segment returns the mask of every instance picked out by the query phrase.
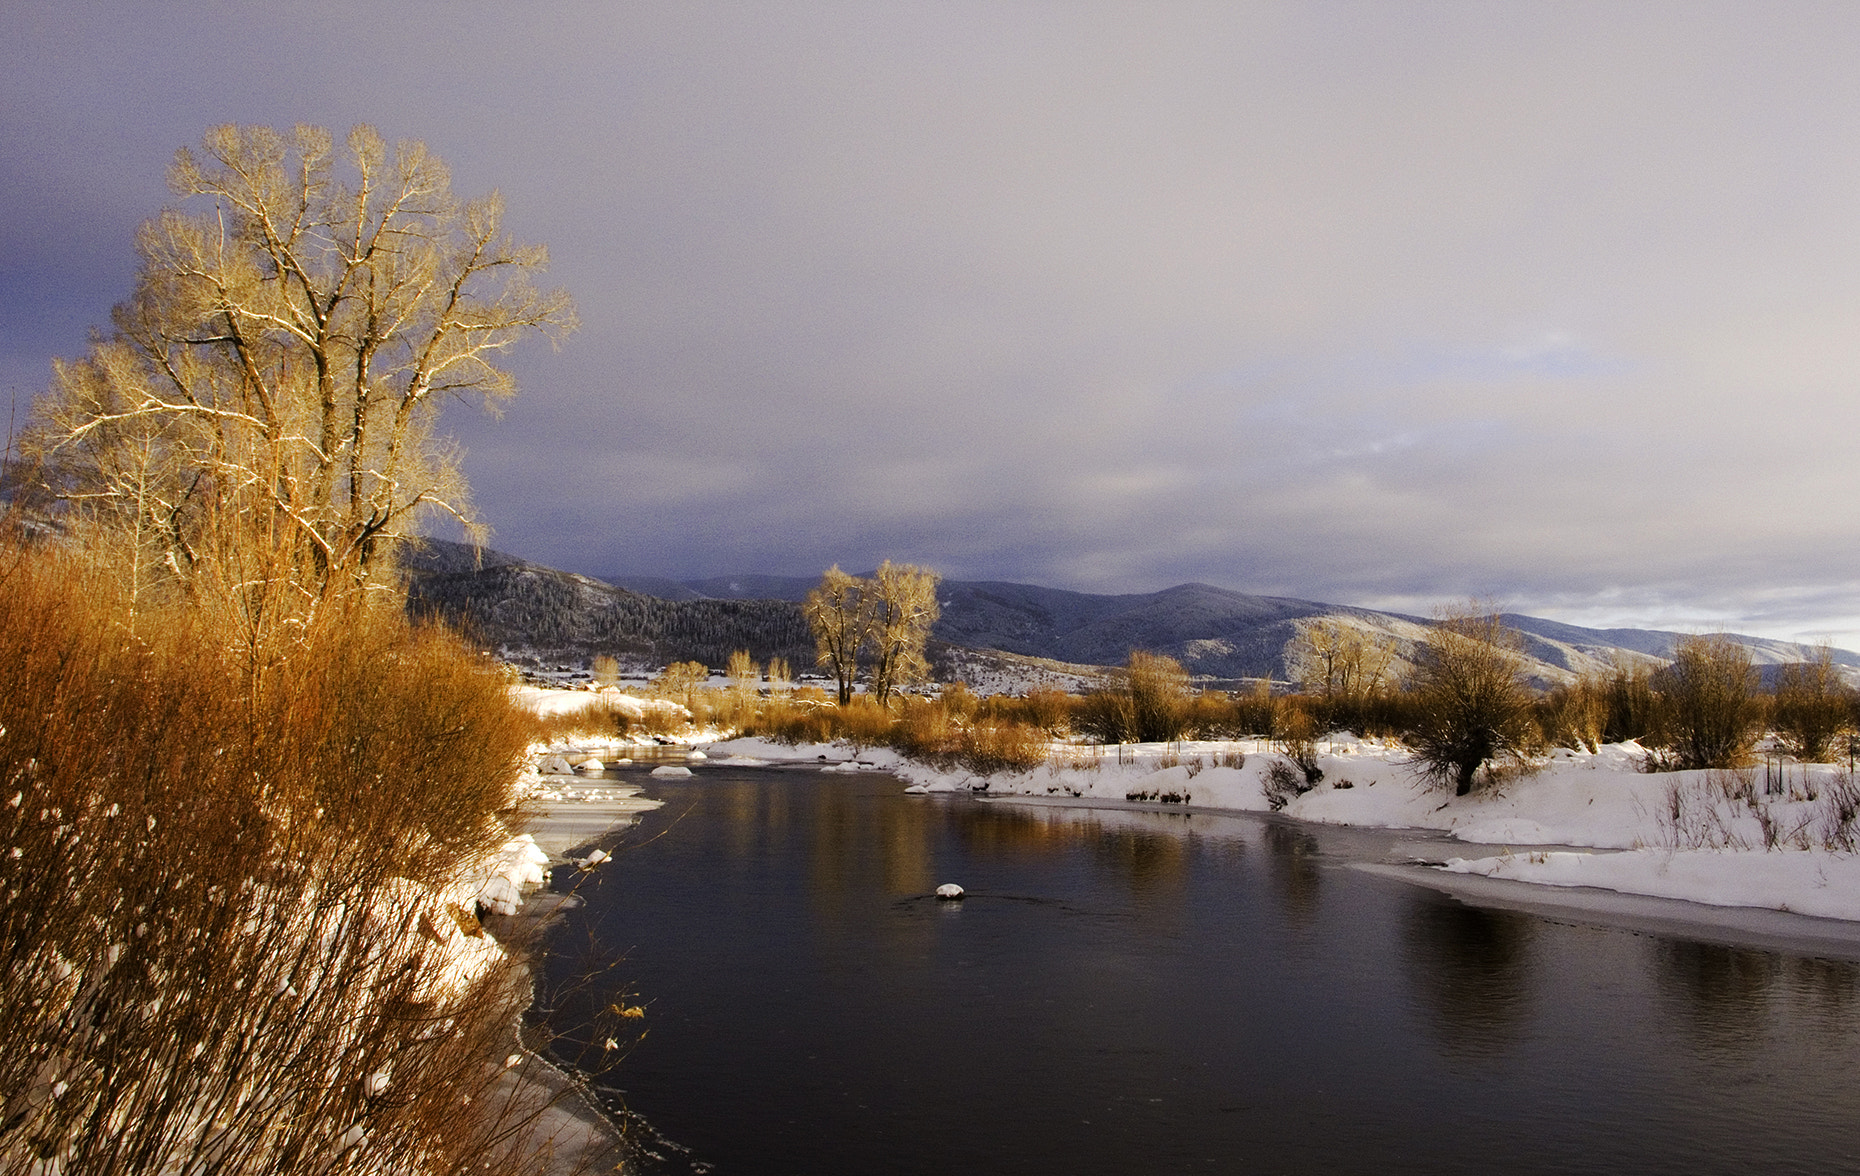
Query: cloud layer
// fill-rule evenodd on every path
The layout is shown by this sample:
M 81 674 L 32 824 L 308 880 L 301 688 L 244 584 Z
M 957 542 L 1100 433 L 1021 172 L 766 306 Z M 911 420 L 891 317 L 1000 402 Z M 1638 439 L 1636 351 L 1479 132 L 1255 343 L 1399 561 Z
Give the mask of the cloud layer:
M 1247 590 L 1415 610 L 1468 594 L 1575 621 L 1708 625 L 1860 643 L 1860 503 L 1851 459 L 1860 375 L 1860 14 L 1846 5 L 1132 4 L 556 4 L 545 9 L 463 3 L 270 9 L 237 4 L 53 5 L 14 6 L 0 80 L 0 376 L 26 396 L 129 289 L 134 225 L 163 203 L 166 160 L 213 122 L 375 122 L 388 136 L 422 138 L 452 164 L 460 192 L 504 191 L 519 235 L 551 245 L 554 277 L 577 295 L 585 327 L 558 353 L 541 346 L 516 358 L 527 390 L 502 422 L 457 415 L 481 509 L 509 550 L 582 571 L 682 575 L 920 561 L 962 578 L 1022 579 L 1091 590 L 1148 590 L 1191 578 Z

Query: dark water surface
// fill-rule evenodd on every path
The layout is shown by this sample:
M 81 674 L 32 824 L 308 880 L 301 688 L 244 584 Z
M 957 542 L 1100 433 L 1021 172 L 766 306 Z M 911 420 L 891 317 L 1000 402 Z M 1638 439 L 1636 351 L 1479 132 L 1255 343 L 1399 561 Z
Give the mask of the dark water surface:
M 580 883 L 587 902 L 554 933 L 548 977 L 556 986 L 621 953 L 607 980 L 556 997 L 549 1020 L 567 1033 L 627 986 L 649 1032 L 610 1078 L 628 1109 L 721 1176 L 802 1173 L 1797 1173 L 1860 1172 L 1860 967 L 1847 963 L 1718 946 L 1472 907 L 1431 891 L 1346 868 L 1364 837 L 1261 818 L 1048 809 L 947 797 L 907 797 L 893 778 L 703 767 L 691 781 L 652 782 L 666 806 L 628 835 L 616 860 Z M 946 880 L 970 890 L 962 904 L 929 897 Z

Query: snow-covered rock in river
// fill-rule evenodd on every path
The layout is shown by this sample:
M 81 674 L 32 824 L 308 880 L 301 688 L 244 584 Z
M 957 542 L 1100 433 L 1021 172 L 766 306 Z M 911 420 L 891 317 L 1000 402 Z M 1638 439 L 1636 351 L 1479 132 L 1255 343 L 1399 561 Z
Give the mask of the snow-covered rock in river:
M 510 879 L 502 875 L 496 875 L 485 880 L 476 900 L 486 909 L 501 915 L 514 915 L 523 902 L 519 888 Z
M 694 775 L 688 767 L 673 765 L 664 765 L 653 769 L 651 775 L 655 777 L 667 778 L 680 777 L 689 777 Z
M 540 887 L 544 882 L 548 856 L 528 833 L 511 839 L 485 862 L 478 877 L 466 883 L 466 898 L 474 899 L 486 909 L 502 914 L 513 914 L 522 904 L 522 892 L 527 887 Z
M 945 883 L 938 886 L 935 893 L 938 900 L 959 900 L 965 897 L 965 890 L 960 886 L 953 883 Z

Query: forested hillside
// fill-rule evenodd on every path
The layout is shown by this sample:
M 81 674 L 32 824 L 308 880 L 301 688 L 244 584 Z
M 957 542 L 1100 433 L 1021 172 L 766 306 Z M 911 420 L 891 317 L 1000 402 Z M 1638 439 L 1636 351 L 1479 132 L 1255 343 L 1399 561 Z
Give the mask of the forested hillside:
M 580 661 L 597 654 L 611 654 L 630 666 L 642 669 L 690 659 L 720 669 L 734 650 L 745 649 L 760 662 L 779 656 L 798 668 L 813 664 L 814 643 L 797 604 L 768 600 L 665 600 L 619 588 L 591 578 L 516 561 L 486 560 L 490 567 L 425 571 L 417 560 L 410 577 L 409 608 L 418 615 L 440 615 L 460 625 L 476 640 L 488 646 Z M 455 566 L 454 552 L 442 551 L 443 565 Z

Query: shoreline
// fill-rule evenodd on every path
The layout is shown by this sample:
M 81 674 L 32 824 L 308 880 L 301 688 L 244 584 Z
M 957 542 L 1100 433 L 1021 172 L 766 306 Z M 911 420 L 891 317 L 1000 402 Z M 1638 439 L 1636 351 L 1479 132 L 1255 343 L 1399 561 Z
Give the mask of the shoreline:
M 1449 829 L 1352 823 L 1219 805 L 1133 801 L 1118 797 L 936 791 L 976 803 L 1091 811 L 1239 818 L 1306 829 L 1322 838 L 1333 863 L 1399 884 L 1429 889 L 1476 907 L 1517 912 L 1556 922 L 1588 925 L 1640 935 L 1696 941 L 1721 947 L 1860 963 L 1860 921 L 1754 906 L 1731 906 L 1584 886 L 1572 887 L 1439 869 L 1449 856 L 1634 853 L 1631 849 L 1517 842 L 1505 845 L 1457 839 Z M 527 1062 L 512 1074 L 528 1096 L 542 1102 L 535 1138 L 550 1141 L 549 1176 L 633 1170 L 626 1126 L 603 1108 L 584 1078 L 553 1061 L 526 1023 L 535 1001 L 533 975 L 552 925 L 580 899 L 544 888 L 527 894 L 520 912 L 500 919 L 524 928 L 511 938 L 527 949 L 520 963 L 530 994 L 509 1033 Z M 532 805 L 519 832 L 528 834 L 548 853 L 551 867 L 571 861 L 571 851 L 587 851 L 663 803 L 640 797 L 640 786 L 605 778 L 545 776 L 550 799 Z M 908 786 L 912 765 L 882 757 L 817 747 L 759 759 L 756 753 L 711 759 L 708 766 L 777 771 L 874 771 Z
M 1454 848 L 1463 856 L 1571 852 L 1599 854 L 1631 852 L 1552 844 L 1483 844 L 1453 840 L 1438 830 L 1396 826 L 1355 826 L 1303 819 L 1287 814 L 1207 806 L 1003 793 L 972 795 L 977 803 L 1114 812 L 1140 812 L 1286 822 L 1338 841 L 1357 837 L 1386 842 L 1381 861 L 1363 857 L 1343 863 L 1349 868 L 1408 885 L 1436 890 L 1471 905 L 1516 911 L 1547 919 L 1582 922 L 1644 934 L 1681 936 L 1722 946 L 1791 953 L 1860 962 L 1860 922 L 1763 907 L 1722 905 L 1587 886 L 1569 886 L 1453 872 L 1439 868 L 1444 859 L 1421 851 Z
M 584 1080 L 557 1063 L 536 1040 L 528 1019 L 536 1003 L 535 969 L 553 925 L 583 901 L 575 895 L 548 889 L 547 884 L 522 895 L 522 903 L 515 913 L 490 916 L 493 935 L 509 949 L 524 953 L 513 961 L 526 992 L 513 1023 L 508 1026 L 509 1047 L 525 1061 L 515 1071 L 514 1100 L 539 1100 L 534 1133 L 537 1140 L 549 1142 L 548 1176 L 559 1176 L 627 1170 L 628 1149 L 622 1127 L 604 1112 Z M 602 778 L 551 775 L 539 777 L 550 799 L 530 802 L 515 836 L 528 835 L 548 856 L 548 869 L 572 862 L 572 853 L 634 824 L 639 814 L 661 808 L 662 802 L 642 798 L 639 787 Z
M 835 745 L 784 746 L 757 739 L 730 740 L 709 750 L 794 768 L 827 759 L 822 769 L 882 771 L 919 793 L 971 796 L 980 803 L 1281 821 L 1355 844 L 1349 864 L 1409 885 L 1423 886 L 1467 902 L 1643 932 L 1680 935 L 1721 944 L 1860 961 L 1860 854 L 1786 848 L 1663 848 L 1654 814 L 1666 788 L 1698 787 L 1702 773 L 1648 774 L 1632 769 L 1633 745 L 1605 748 L 1599 756 L 1562 755 L 1538 774 L 1485 795 L 1441 799 L 1402 783 L 1402 767 L 1374 742 L 1324 739 L 1334 752 L 1321 758 L 1327 781 L 1278 812 L 1269 811 L 1259 790 L 1258 769 L 1278 757 L 1255 742 L 1129 746 L 1099 769 L 996 776 L 987 791 L 971 791 L 985 779 L 909 761 L 886 749 L 855 750 Z M 1236 748 L 1247 753 L 1246 772 L 1204 766 L 1198 777 L 1174 763 Z M 1196 793 L 1188 804 L 1126 799 L 1126 792 L 1162 790 Z
M 1554 921 L 1574 921 L 1641 934 L 1683 938 L 1725 947 L 1773 952 L 1860 963 L 1860 923 L 1758 907 L 1723 906 L 1588 887 L 1566 887 L 1442 871 L 1422 864 L 1362 862 L 1349 867 L 1406 884 L 1437 890 L 1470 905 L 1521 912 Z
M 548 1162 L 542 1170 L 548 1176 L 570 1176 L 623 1170 L 625 1157 L 624 1140 L 618 1128 L 601 1113 L 584 1084 L 557 1064 L 535 1042 L 527 1020 L 536 1000 L 534 961 L 527 955 L 513 962 L 515 980 L 524 989 L 516 1015 L 507 1026 L 507 1048 L 524 1061 L 512 1071 L 515 1086 L 509 1098 L 521 1115 L 526 1107 L 534 1106 L 535 1121 L 530 1129 L 539 1144 L 546 1143 Z M 574 904 L 573 896 L 543 891 L 528 896 L 519 914 L 494 916 L 493 934 L 514 927 L 518 933 L 509 937 L 517 942 L 535 936 L 527 951 L 537 950 L 550 925 Z

